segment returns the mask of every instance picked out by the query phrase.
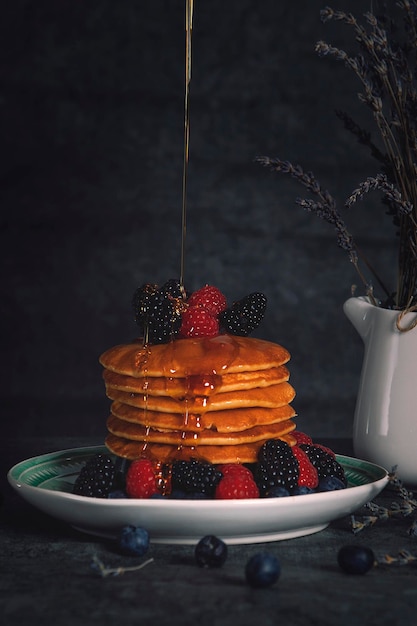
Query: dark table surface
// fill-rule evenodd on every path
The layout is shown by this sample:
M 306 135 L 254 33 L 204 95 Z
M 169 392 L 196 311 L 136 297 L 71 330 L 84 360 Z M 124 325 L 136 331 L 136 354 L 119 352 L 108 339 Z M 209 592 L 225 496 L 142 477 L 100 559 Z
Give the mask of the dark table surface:
M 417 570 L 414 564 L 378 565 L 363 576 L 347 575 L 337 565 L 337 553 L 342 545 L 354 543 L 370 546 L 380 562 L 384 554 L 396 555 L 403 549 L 417 555 L 417 539 L 408 533 L 412 518 L 379 520 L 371 527 L 353 535 L 350 518 L 335 521 L 326 529 L 313 535 L 271 543 L 229 546 L 227 561 L 221 569 L 203 569 L 195 564 L 193 546 L 150 545 L 148 556 L 154 560 L 141 570 L 102 578 L 90 567 L 94 554 L 110 567 L 131 566 L 135 559 L 120 555 L 114 545 L 105 540 L 80 533 L 40 512 L 24 501 L 7 483 L 6 472 L 12 465 L 31 456 L 101 442 L 90 438 L 55 437 L 3 440 L 1 459 L 1 546 L 0 619 L 5 626 L 51 624 L 151 624 L 155 626 L 196 624 L 213 626 L 271 624 L 336 626 L 378 624 L 410 626 L 417 624 Z M 268 589 L 252 589 L 245 583 L 244 568 L 249 556 L 266 549 L 280 559 L 282 569 L 279 581 Z M 344 440 L 322 441 L 341 454 L 352 454 L 351 442 Z M 376 501 L 388 506 L 396 497 L 387 488 Z M 356 518 L 361 519 L 365 511 L 359 511 Z

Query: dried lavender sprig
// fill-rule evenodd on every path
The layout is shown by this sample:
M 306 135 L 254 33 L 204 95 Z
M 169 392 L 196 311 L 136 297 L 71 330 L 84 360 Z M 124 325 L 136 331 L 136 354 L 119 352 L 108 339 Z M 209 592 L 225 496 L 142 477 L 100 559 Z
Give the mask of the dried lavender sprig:
M 374 526 L 377 521 L 386 521 L 392 518 L 407 518 L 416 513 L 417 509 L 417 500 L 412 492 L 406 489 L 396 473 L 396 466 L 389 474 L 389 482 L 387 488 L 391 487 L 396 495 L 401 501 L 393 501 L 389 508 L 384 506 L 379 505 L 372 501 L 369 502 L 364 506 L 372 513 L 359 519 L 352 515 L 351 518 L 351 531 L 356 534 L 367 528 Z M 413 537 L 417 536 L 417 519 L 413 519 L 411 525 L 407 531 L 407 534 Z
M 355 189 L 345 202 L 345 206 L 349 208 L 366 194 L 373 190 L 380 190 L 390 205 L 395 207 L 398 215 L 411 215 L 413 210 L 413 204 L 407 200 L 403 200 L 401 194 L 392 183 L 388 182 L 387 178 L 385 174 L 378 174 L 374 177 L 369 177 L 356 189 Z
M 376 565 L 396 565 L 400 566 L 407 565 L 414 565 L 417 560 L 417 555 L 413 555 L 409 550 L 403 549 L 398 552 L 397 556 L 386 554 L 376 560 Z
M 361 56 L 359 54 L 356 58 L 348 55 L 344 51 L 330 45 L 323 41 L 318 41 L 315 48 L 320 57 L 331 56 L 338 60 L 344 61 L 345 65 L 354 71 L 360 80 L 364 89 L 363 93 L 358 93 L 358 97 L 365 105 L 369 107 L 376 121 L 378 127 L 386 145 L 388 153 L 391 159 L 395 160 L 400 150 L 390 125 L 384 114 L 382 98 L 377 88 L 368 75 L 366 65 Z
M 126 567 L 117 567 L 115 568 L 106 566 L 95 554 L 92 560 L 91 567 L 99 572 L 100 576 L 104 578 L 108 576 L 116 576 L 121 575 L 127 572 L 139 571 L 145 567 L 149 564 L 155 560 L 152 558 L 150 558 L 139 565 Z
M 342 121 L 346 129 L 354 135 L 355 135 L 360 143 L 369 147 L 372 156 L 380 162 L 381 162 L 384 168 L 390 168 L 390 164 L 387 158 L 371 140 L 371 136 L 370 132 L 363 129 L 347 114 L 343 111 L 337 110 L 335 112 L 337 117 Z
M 288 174 L 299 182 L 320 199 L 317 203 L 308 199 L 297 199 L 296 203 L 301 206 L 306 210 L 314 213 L 320 218 L 326 221 L 334 226 L 337 234 L 337 240 L 339 247 L 348 252 L 349 258 L 366 289 L 366 293 L 374 304 L 378 304 L 373 295 L 373 288 L 362 272 L 359 263 L 357 246 L 355 244 L 352 236 L 348 230 L 336 207 L 336 202 L 329 192 L 323 188 L 312 172 L 305 172 L 299 164 L 294 166 L 291 162 L 265 156 L 263 157 L 257 157 L 255 161 L 270 169 L 271 171 Z
M 336 11 L 327 7 L 320 12 L 323 23 L 332 20 L 342 21 L 352 28 L 362 53 L 352 57 L 344 52 L 323 42 L 318 42 L 316 49 L 320 56 L 330 56 L 342 61 L 355 72 L 362 84 L 363 90 L 359 97 L 372 112 L 387 152 L 387 163 L 383 170 L 399 191 L 403 200 L 413 206 L 412 211 L 398 212 L 398 206 L 388 200 L 389 212 L 394 215 L 394 225 L 399 227 L 399 248 L 396 297 L 396 308 L 403 309 L 416 304 L 417 300 L 417 104 L 417 2 L 404 0 L 395 4 L 402 13 L 403 31 L 400 21 L 379 15 L 378 19 L 370 12 L 364 14 L 369 30 L 362 26 L 351 13 Z
M 411 136 L 416 136 L 413 131 L 415 116 L 404 115 L 407 96 L 411 97 L 415 102 L 415 93 L 409 89 L 403 92 L 403 83 L 410 83 L 410 74 L 399 45 L 393 50 L 385 30 L 380 27 L 375 16 L 370 13 L 365 14 L 367 21 L 373 28 L 373 32 L 369 35 L 365 28 L 359 24 L 352 14 L 348 14 L 341 11 L 334 11 L 328 7 L 321 12 L 322 21 L 326 22 L 332 19 L 341 20 L 354 28 L 357 40 L 368 57 L 366 61 L 361 54 L 351 58 L 342 50 L 333 47 L 321 41 L 317 43 L 316 50 L 320 56 L 333 56 L 336 60 L 341 60 L 356 73 L 364 88 L 364 92 L 359 95 L 360 100 L 366 104 L 372 111 L 385 143 L 391 160 L 398 165 L 397 184 L 402 172 L 408 172 L 411 164 L 403 161 L 403 153 L 402 146 L 404 142 L 409 143 Z M 383 110 L 383 93 L 390 99 L 392 120 L 387 119 Z M 410 150 L 417 154 L 417 146 L 415 142 L 408 145 Z M 402 68 L 402 80 L 397 76 L 396 69 Z M 400 133 L 399 139 L 394 135 L 395 125 Z

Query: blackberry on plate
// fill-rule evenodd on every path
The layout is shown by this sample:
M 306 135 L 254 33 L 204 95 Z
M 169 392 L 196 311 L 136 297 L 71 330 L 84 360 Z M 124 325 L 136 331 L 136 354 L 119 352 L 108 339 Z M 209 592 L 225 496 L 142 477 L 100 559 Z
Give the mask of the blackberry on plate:
M 256 292 L 248 295 L 234 304 L 219 315 L 219 320 L 220 324 L 225 331 L 234 335 L 247 336 L 257 328 L 264 316 L 267 303 L 266 296 L 262 293 Z
M 171 476 L 172 491 L 182 491 L 186 493 L 194 493 L 205 494 L 210 496 L 214 496 L 215 489 L 222 477 L 222 473 L 212 464 L 193 459 L 189 461 L 180 460 L 173 462 Z
M 299 469 L 298 463 L 292 452 L 291 447 L 287 442 L 279 439 L 270 439 L 263 444 L 258 454 L 258 461 L 256 475 L 256 480 L 261 496 L 268 496 L 270 491 L 278 487 L 283 487 L 291 493 L 298 483 Z
M 317 471 L 319 480 L 332 476 L 338 478 L 346 487 L 347 481 L 343 468 L 337 460 L 322 447 L 312 444 L 300 444 L 300 446 L 306 453 L 310 461 Z
M 100 498 L 107 498 L 112 488 L 115 472 L 115 467 L 111 457 L 105 454 L 98 453 L 88 460 L 81 470 L 73 486 L 73 493 L 77 495 Z

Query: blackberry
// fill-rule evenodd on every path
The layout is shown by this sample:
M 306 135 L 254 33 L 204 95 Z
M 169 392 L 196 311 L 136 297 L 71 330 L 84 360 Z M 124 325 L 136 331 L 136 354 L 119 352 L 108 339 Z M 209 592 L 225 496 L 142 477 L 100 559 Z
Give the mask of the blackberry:
M 133 295 L 132 300 L 132 304 L 134 315 L 135 320 L 138 325 L 143 327 L 143 325 L 149 314 L 150 301 L 150 297 L 157 291 L 157 284 L 146 283 L 136 289 Z
M 112 488 L 115 471 L 115 467 L 111 457 L 105 454 L 98 453 L 88 460 L 81 470 L 73 486 L 73 493 L 77 495 L 100 498 L 107 498 Z
M 284 441 L 277 439 L 270 439 L 263 444 L 258 455 L 258 462 L 255 477 L 261 496 L 269 496 L 270 490 L 273 494 L 276 487 L 283 487 L 291 493 L 298 483 L 299 469 L 298 463 L 292 452 L 290 445 Z
M 222 473 L 212 464 L 198 461 L 194 459 L 189 461 L 175 461 L 172 466 L 171 478 L 173 491 L 182 491 L 186 493 L 195 493 L 204 494 L 214 497 L 215 490 L 222 477 Z
M 175 279 L 170 279 L 164 283 L 160 289 L 161 292 L 166 294 L 174 298 L 186 299 L 187 297 L 185 289 L 181 284 L 179 280 Z
M 151 344 L 166 343 L 178 334 L 181 324 L 181 311 L 178 305 L 178 298 L 171 295 L 174 291 L 174 286 L 169 280 L 163 288 L 159 289 L 153 284 L 146 284 L 136 290 L 134 294 L 132 303 L 134 308 L 135 320 L 147 342 Z M 177 292 L 180 284 L 175 281 L 171 281 L 175 283 Z
M 321 447 L 311 444 L 300 444 L 300 446 L 306 453 L 310 461 L 317 471 L 319 480 L 329 477 L 336 477 L 346 486 L 347 482 L 343 468 L 334 457 Z
M 257 328 L 264 316 L 267 303 L 266 297 L 263 293 L 255 292 L 234 303 L 234 304 L 219 315 L 219 321 L 222 328 L 227 332 L 234 335 L 247 336 Z

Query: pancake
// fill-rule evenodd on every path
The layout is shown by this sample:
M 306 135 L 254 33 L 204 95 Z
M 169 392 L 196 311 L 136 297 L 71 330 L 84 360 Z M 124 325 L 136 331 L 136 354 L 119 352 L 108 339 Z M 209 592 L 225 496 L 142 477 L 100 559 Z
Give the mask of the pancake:
M 182 398 L 192 393 L 192 387 L 195 382 L 190 376 L 183 378 L 149 377 L 135 377 L 104 369 L 103 376 L 106 387 L 126 392 L 139 393 L 145 392 L 153 396 L 169 396 L 173 398 Z M 220 374 L 217 379 L 210 375 L 205 379 L 197 381 L 209 395 L 213 393 L 220 393 L 245 389 L 264 387 L 289 381 L 289 370 L 283 365 L 257 371 Z
M 226 335 L 212 337 L 179 339 L 165 344 L 145 345 L 139 340 L 132 343 L 115 346 L 103 353 L 99 359 L 102 366 L 110 371 L 134 377 L 145 378 L 161 377 L 170 378 L 184 378 L 195 375 L 215 374 L 220 375 L 233 373 L 257 371 L 283 365 L 289 361 L 290 355 L 288 351 L 278 344 L 264 340 L 254 338 Z
M 294 422 L 288 420 L 273 424 L 257 426 L 238 432 L 221 433 L 208 429 L 204 429 L 198 432 L 187 432 L 183 430 L 167 430 L 155 429 L 119 419 L 111 414 L 107 422 L 108 431 L 113 434 L 131 440 L 136 441 L 186 446 L 214 445 L 218 446 L 237 445 L 275 438 L 287 433 L 294 429 Z
M 180 459 L 184 460 L 197 459 L 215 464 L 234 463 L 256 463 L 259 451 L 265 440 L 245 444 L 229 446 L 213 446 L 209 445 L 203 446 L 179 446 L 164 444 L 157 444 L 149 443 L 145 445 L 141 442 L 137 442 L 110 434 L 109 433 L 105 441 L 107 448 L 116 455 L 120 457 L 132 460 L 145 456 L 156 460 L 161 463 L 168 463 Z M 295 439 L 290 433 L 278 437 L 292 446 L 296 443 Z
M 149 427 L 176 430 L 186 430 L 192 432 L 198 432 L 204 429 L 212 429 L 221 433 L 238 432 L 256 426 L 277 423 L 295 417 L 295 410 L 288 404 L 281 407 L 273 408 L 255 407 L 243 409 L 237 409 L 214 411 L 207 412 L 201 415 L 188 414 L 186 417 L 180 414 L 152 411 L 135 407 L 117 402 L 113 402 L 111 406 L 111 413 L 122 420 L 143 425 Z
M 165 344 L 145 345 L 140 341 L 114 346 L 101 355 L 100 362 L 104 368 L 103 376 L 107 395 L 112 402 L 110 415 L 107 421 L 107 448 L 115 454 L 131 460 L 145 455 L 163 463 L 179 459 L 199 458 L 214 463 L 256 463 L 259 448 L 269 439 L 281 439 L 293 446 L 296 441 L 291 432 L 296 426 L 293 419 L 295 412 L 291 404 L 296 392 L 289 382 L 289 371 L 286 365 L 290 358 L 289 352 L 278 344 L 254 338 L 224 335 L 214 337 L 179 339 Z
M 106 388 L 107 396 L 112 400 L 151 411 L 185 414 L 189 412 L 194 413 L 204 413 L 210 411 L 226 410 L 250 407 L 262 407 L 275 408 L 283 406 L 291 402 L 295 396 L 295 389 L 287 382 L 260 388 L 221 393 L 210 396 L 195 396 L 188 399 L 180 399 L 161 396 L 153 396 L 141 393 L 137 394 L 117 390 L 110 387 Z

